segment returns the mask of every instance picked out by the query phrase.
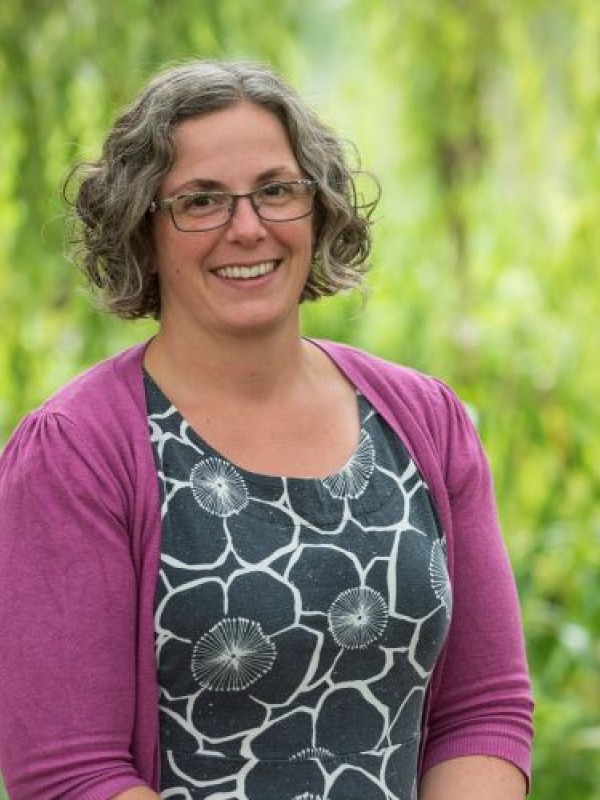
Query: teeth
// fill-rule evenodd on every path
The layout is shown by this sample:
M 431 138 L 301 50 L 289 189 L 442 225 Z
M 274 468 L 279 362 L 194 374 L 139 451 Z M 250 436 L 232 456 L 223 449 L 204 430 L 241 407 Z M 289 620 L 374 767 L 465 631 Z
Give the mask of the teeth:
M 250 266 L 229 266 L 214 270 L 219 277 L 231 279 L 250 279 L 265 275 L 273 271 L 276 265 L 277 261 L 268 261 Z

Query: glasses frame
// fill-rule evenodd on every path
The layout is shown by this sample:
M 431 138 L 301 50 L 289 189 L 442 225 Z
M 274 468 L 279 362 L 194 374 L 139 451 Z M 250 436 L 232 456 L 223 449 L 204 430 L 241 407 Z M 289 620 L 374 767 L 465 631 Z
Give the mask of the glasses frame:
M 164 212 L 168 211 L 174 226 L 178 230 L 185 233 L 199 233 L 224 227 L 230 223 L 232 219 L 240 199 L 248 198 L 256 215 L 263 221 L 275 223 L 282 223 L 302 219 L 313 213 L 314 207 L 314 201 L 318 187 L 318 182 L 311 179 L 298 179 L 286 181 L 272 181 L 260 186 L 249 192 L 240 194 L 218 191 L 206 191 L 186 192 L 153 201 L 149 207 L 149 213 Z M 284 219 L 268 219 L 261 214 L 260 207 L 256 200 L 256 195 L 271 186 L 278 185 L 297 185 L 308 186 L 311 190 L 310 195 L 311 205 L 308 211 L 300 215 Z M 226 207 L 228 212 L 227 219 L 223 222 L 204 228 L 189 229 L 180 227 L 177 222 L 173 207 L 176 202 L 182 198 L 194 196 L 200 194 L 214 195 L 230 199 Z

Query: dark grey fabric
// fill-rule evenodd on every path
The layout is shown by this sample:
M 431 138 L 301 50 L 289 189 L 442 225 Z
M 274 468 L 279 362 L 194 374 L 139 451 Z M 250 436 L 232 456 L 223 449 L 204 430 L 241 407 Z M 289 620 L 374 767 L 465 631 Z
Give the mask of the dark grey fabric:
M 146 374 L 150 432 L 161 487 L 163 523 L 161 569 L 155 600 L 155 627 L 161 715 L 162 786 L 163 797 L 224 800 L 411 800 L 416 797 L 416 770 L 425 689 L 448 630 L 452 605 L 443 538 L 426 486 L 399 439 L 362 396 L 358 396 L 362 435 L 354 454 L 340 472 L 322 480 L 259 476 L 232 465 L 197 435 Z

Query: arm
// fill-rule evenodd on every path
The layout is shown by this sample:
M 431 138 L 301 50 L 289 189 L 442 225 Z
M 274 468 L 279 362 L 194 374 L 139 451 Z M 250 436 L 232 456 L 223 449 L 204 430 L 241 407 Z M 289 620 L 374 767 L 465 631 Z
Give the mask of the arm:
M 526 792 L 526 782 L 523 774 L 509 762 L 491 757 L 471 756 L 449 760 L 439 764 L 428 771 L 422 780 L 418 800 L 524 800 Z
M 445 479 L 450 505 L 453 594 L 452 622 L 444 661 L 434 679 L 422 773 L 432 770 L 428 783 L 437 775 L 475 770 L 478 781 L 494 781 L 497 770 L 529 776 L 532 730 L 532 701 L 517 594 L 513 575 L 499 528 L 489 464 L 467 413 L 446 389 Z M 491 768 L 481 769 L 482 764 L 492 764 Z M 474 760 L 470 757 L 489 757 Z
M 135 702 L 136 580 L 131 559 L 123 479 L 117 468 L 97 457 L 88 433 L 76 429 L 71 421 L 59 415 L 41 413 L 28 418 L 8 445 L 0 463 L 0 624 L 5 645 L 0 656 L 0 764 L 11 800 L 59 797 L 63 800 L 103 800 L 125 790 L 145 784 L 136 773 L 130 750 Z
M 160 800 L 160 795 L 147 788 L 141 787 L 137 787 L 119 794 L 113 797 L 113 800 Z

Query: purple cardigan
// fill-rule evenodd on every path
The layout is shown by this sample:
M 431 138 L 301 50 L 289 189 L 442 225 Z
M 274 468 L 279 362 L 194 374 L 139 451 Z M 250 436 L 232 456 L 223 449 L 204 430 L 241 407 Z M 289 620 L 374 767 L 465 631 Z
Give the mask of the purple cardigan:
M 22 422 L 0 458 L 0 767 L 12 800 L 104 800 L 137 784 L 159 789 L 159 741 L 153 610 L 161 537 L 158 484 L 149 437 L 142 374 L 143 344 L 98 365 L 76 379 Z M 532 702 L 514 581 L 499 531 L 487 460 L 464 408 L 448 388 L 436 380 L 338 344 L 317 343 L 376 408 L 403 440 L 430 488 L 446 536 L 454 601 L 450 635 L 432 677 L 425 714 L 422 771 L 451 757 L 477 754 L 496 756 L 513 762 L 529 776 Z

